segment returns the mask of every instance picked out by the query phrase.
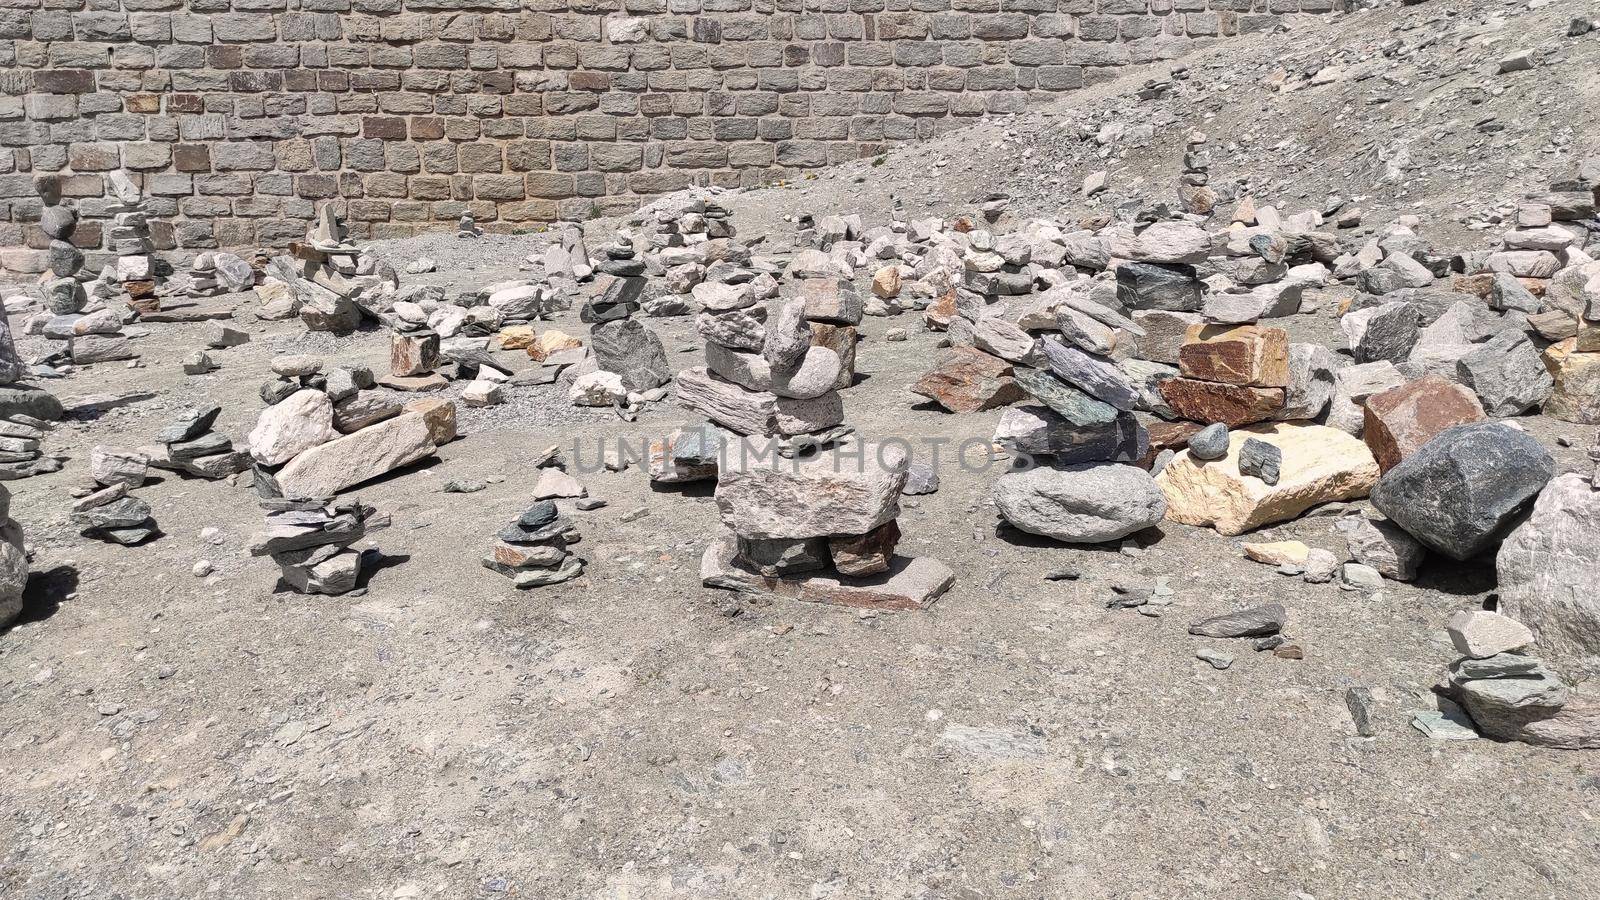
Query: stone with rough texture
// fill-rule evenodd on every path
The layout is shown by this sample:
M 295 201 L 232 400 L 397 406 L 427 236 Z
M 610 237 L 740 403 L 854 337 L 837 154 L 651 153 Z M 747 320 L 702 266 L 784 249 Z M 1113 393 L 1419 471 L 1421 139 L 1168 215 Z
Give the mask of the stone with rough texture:
M 1190 634 L 1205 637 L 1223 638 L 1260 637 L 1278 634 L 1287 622 L 1288 612 L 1282 605 L 1273 603 L 1210 617 L 1192 623 L 1188 629 Z
M 1104 461 L 1134 462 L 1142 458 L 1148 448 L 1148 437 L 1133 414 L 1123 413 L 1109 423 L 1077 426 L 1046 406 L 1025 405 L 1006 409 L 996 427 L 993 442 L 1014 451 L 1031 456 L 1053 456 L 1058 464 Z
M 1417 313 L 1410 303 L 1392 302 L 1348 313 L 1341 318 L 1340 325 L 1356 363 L 1365 363 L 1381 360 L 1399 362 L 1406 359 L 1417 341 L 1419 332 Z
M 1255 477 L 1269 485 L 1277 485 L 1281 473 L 1282 453 L 1275 445 L 1255 438 L 1247 438 L 1239 449 L 1237 465 L 1241 475 Z
M 836 535 L 828 539 L 828 550 L 835 568 L 843 575 L 856 577 L 872 575 L 889 570 L 901 533 L 896 521 L 890 520 L 867 534 L 861 535 Z
M 596 364 L 601 371 L 612 372 L 620 376 L 625 387 L 630 391 L 645 391 L 661 386 L 671 380 L 672 374 L 659 336 L 635 319 L 617 319 L 594 325 L 591 330 L 591 346 Z
M 1545 414 L 1560 420 L 1580 424 L 1600 424 L 1600 353 L 1575 352 L 1576 338 L 1569 338 L 1547 348 L 1544 353 L 1544 362 L 1553 379 L 1552 393 L 1542 409 Z
M 1054 375 L 1092 397 L 1120 410 L 1130 411 L 1135 408 L 1139 395 L 1138 391 L 1126 375 L 1111 361 L 1057 341 L 1048 339 L 1041 342 L 1047 366 Z
M 312 448 L 299 454 L 275 474 L 276 481 L 283 496 L 289 499 L 323 499 L 333 497 L 341 491 L 433 455 L 436 447 L 428 424 L 419 413 L 407 413 Z
M 1406 383 L 1406 376 L 1388 360 L 1348 366 L 1335 371 L 1333 395 L 1329 404 L 1326 424 L 1358 437 L 1363 433 L 1365 418 L 1364 406 L 1369 396 Z
M 1014 370 L 1014 377 L 1017 383 L 1026 393 L 1047 406 L 1071 423 L 1082 426 L 1108 424 L 1124 413 L 1114 407 L 1096 399 L 1061 380 L 1049 372 L 1027 367 L 1019 367 Z
M 1559 666 L 1587 676 L 1600 675 L 1600 566 L 1595 563 L 1600 541 L 1600 491 L 1594 490 L 1590 481 L 1577 474 L 1564 474 L 1549 482 L 1534 503 L 1530 516 L 1507 536 L 1495 558 L 1502 612 L 1531 628 L 1538 648 Z
M 405 413 L 416 413 L 422 416 L 430 434 L 430 438 L 436 446 L 445 444 L 455 439 L 457 434 L 456 415 L 456 408 L 453 402 L 442 398 L 422 398 L 406 403 L 401 410 Z
M 1156 477 L 1168 500 L 1167 518 L 1183 524 L 1214 527 L 1220 534 L 1232 536 L 1271 523 L 1294 518 L 1306 510 L 1323 503 L 1364 498 L 1378 478 L 1377 464 L 1363 443 L 1336 429 L 1310 424 L 1278 423 L 1235 430 L 1230 435 L 1229 454 L 1223 459 L 1206 463 L 1192 458 L 1188 452 L 1179 455 Z M 1249 438 L 1271 443 L 1281 451 L 1279 483 L 1272 485 L 1239 472 L 1238 459 L 1244 443 Z
M 1116 540 L 1160 523 L 1167 508 L 1163 493 L 1148 473 L 1136 466 L 1100 463 L 1089 463 L 1054 467 L 1040 467 L 1002 475 L 995 483 L 991 494 L 1003 518 L 1020 530 L 1070 543 L 1099 543 Z
M 715 499 L 724 524 L 744 538 L 803 538 L 843 534 L 863 535 L 899 515 L 898 500 L 906 479 L 907 452 L 895 444 L 858 443 L 841 449 L 828 449 L 804 459 L 757 458 L 752 454 L 731 454 L 719 471 Z
M 923 375 L 910 389 L 913 393 L 930 398 L 951 412 L 970 413 L 1005 406 L 1025 398 L 1025 394 L 1014 378 L 1012 364 L 972 347 L 958 347 L 947 352 L 930 371 Z
M 1202 317 L 1194 313 L 1153 309 L 1135 311 L 1132 316 L 1134 322 L 1140 326 L 1145 333 L 1137 339 L 1137 355 L 1145 359 L 1169 365 L 1178 365 L 1180 352 L 1190 327 L 1203 322 Z
M 805 602 L 813 602 L 867 609 L 915 610 L 926 609 L 954 583 L 955 575 L 946 565 L 928 557 L 893 557 L 887 571 L 864 577 L 814 575 L 807 577 L 766 577 L 740 564 L 737 559 L 737 543 L 732 535 L 725 535 L 712 544 L 702 556 L 701 579 L 705 586 L 754 593 L 769 593 Z
M 841 363 L 838 355 L 828 347 L 810 346 L 806 351 L 799 365 L 791 371 L 775 370 L 771 373 L 769 390 L 782 397 L 801 399 L 814 399 L 834 390 L 841 371 Z
M 1227 455 L 1229 448 L 1229 428 L 1221 423 L 1212 423 L 1188 438 L 1187 446 L 1191 457 L 1201 460 L 1217 460 Z
M 1495 337 L 1462 356 L 1456 363 L 1457 375 L 1462 384 L 1475 391 L 1485 412 L 1490 416 L 1501 417 L 1520 415 L 1544 403 L 1554 390 L 1554 380 L 1544 365 L 1539 352 L 1521 332 L 1509 332 Z
M 1364 406 L 1363 439 L 1372 451 L 1382 471 L 1386 472 L 1419 450 L 1447 428 L 1484 420 L 1484 411 L 1470 389 L 1435 376 L 1426 377 L 1370 396 Z
M 1309 420 L 1317 419 L 1329 408 L 1335 389 L 1338 357 L 1328 348 L 1318 344 L 1294 343 L 1289 347 L 1289 377 L 1285 392 L 1285 405 L 1273 418 L 1280 421 Z
M 1456 652 L 1473 659 L 1484 659 L 1525 647 L 1533 643 L 1534 635 L 1526 625 L 1503 614 L 1481 610 L 1462 610 L 1453 615 L 1445 626 Z
M 334 425 L 334 409 L 326 394 L 320 391 L 307 389 L 298 391 L 262 412 L 247 440 L 252 457 L 260 464 L 271 466 L 283 464 L 309 449 L 336 439 L 340 436 Z
M 1372 501 L 1379 511 L 1431 549 L 1462 561 L 1491 548 L 1554 475 L 1554 461 L 1538 442 L 1526 434 L 1501 423 L 1483 422 L 1450 427 L 1421 449 L 1384 474 L 1372 492 Z
M 1250 325 L 1231 326 L 1197 325 L 1190 328 L 1179 354 L 1179 370 L 1183 376 L 1207 381 L 1264 387 L 1285 387 L 1289 382 L 1289 345 L 1286 331 L 1282 329 Z
M 815 399 L 805 400 L 781 397 L 766 391 L 748 391 L 731 382 L 715 377 L 703 367 L 681 371 L 674 382 L 677 403 L 741 435 L 798 435 L 819 432 L 844 422 L 843 403 L 838 391 L 830 391 Z
M 1226 384 L 1179 377 L 1162 380 L 1159 386 L 1160 394 L 1177 417 L 1201 423 L 1221 423 L 1233 428 L 1273 419 L 1285 406 L 1285 390 L 1281 388 L 1267 388 Z
M 1425 549 L 1415 538 L 1391 522 L 1379 520 L 1375 521 L 1361 516 L 1348 516 L 1337 520 L 1335 527 L 1344 535 L 1349 555 L 1356 561 L 1374 568 L 1384 577 L 1400 581 L 1409 581 L 1415 578 L 1418 568 L 1426 555 Z

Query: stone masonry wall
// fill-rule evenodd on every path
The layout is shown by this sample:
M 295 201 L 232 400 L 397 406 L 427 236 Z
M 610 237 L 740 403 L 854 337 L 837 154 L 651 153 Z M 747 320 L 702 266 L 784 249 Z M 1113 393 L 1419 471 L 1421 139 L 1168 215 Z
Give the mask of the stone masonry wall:
M 88 251 L 100 247 L 106 172 L 123 167 L 135 173 L 147 191 L 160 250 L 281 245 L 303 235 L 317 203 L 341 199 L 356 237 L 403 236 L 471 214 L 490 230 L 510 230 L 557 218 L 581 219 L 691 184 L 745 185 L 860 156 L 1085 86 L 1125 65 L 1174 55 L 1192 41 L 1268 28 L 1286 14 L 1330 12 L 1345 0 L 188 0 L 0 0 L 0 270 L 35 273 L 45 267 L 35 176 L 55 173 L 86 219 L 74 239 Z

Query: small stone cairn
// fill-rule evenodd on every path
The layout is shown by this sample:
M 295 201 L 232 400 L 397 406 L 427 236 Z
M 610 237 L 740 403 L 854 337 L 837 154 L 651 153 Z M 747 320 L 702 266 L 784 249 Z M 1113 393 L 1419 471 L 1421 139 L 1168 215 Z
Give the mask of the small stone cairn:
M 580 538 L 576 526 L 561 514 L 555 501 L 543 500 L 534 504 L 499 531 L 489 552 L 483 559 L 484 567 L 512 579 L 516 588 L 525 589 L 561 583 L 575 578 L 582 573 L 586 561 L 570 552 L 567 546 Z

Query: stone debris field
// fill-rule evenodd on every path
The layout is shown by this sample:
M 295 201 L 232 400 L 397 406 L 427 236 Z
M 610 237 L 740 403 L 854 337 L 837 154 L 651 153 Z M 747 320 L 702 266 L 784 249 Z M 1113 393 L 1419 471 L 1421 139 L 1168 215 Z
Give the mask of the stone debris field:
M 0 897 L 586 898 L 1583 897 L 1600 891 L 1600 10 L 1572 0 L 1241 3 L 634 4 L 444 3 L 80 4 L 20 2 L 1 12 L 0 163 Z M 157 118 L 119 152 L 113 124 L 149 100 L 189 142 L 158 155 Z M 322 176 L 295 167 L 307 137 Z M 198 119 L 240 116 L 214 135 Z

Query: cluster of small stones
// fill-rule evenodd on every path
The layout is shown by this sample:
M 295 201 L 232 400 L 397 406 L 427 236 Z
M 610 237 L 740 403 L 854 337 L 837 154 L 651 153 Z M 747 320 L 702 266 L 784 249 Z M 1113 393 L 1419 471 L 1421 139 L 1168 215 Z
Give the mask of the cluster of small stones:
M 132 546 L 144 543 L 160 534 L 148 502 L 130 495 L 130 491 L 143 485 L 147 479 L 150 459 L 142 453 L 120 451 L 110 448 L 96 447 L 91 450 L 91 484 L 80 489 L 71 509 L 72 522 L 84 529 L 83 534 L 106 542 Z
M 205 251 L 197 254 L 192 262 L 182 289 L 185 294 L 196 297 L 208 297 L 243 292 L 250 289 L 256 284 L 257 276 L 250 263 L 235 254 L 221 251 Z
M 338 502 L 263 500 L 260 504 L 265 511 L 266 528 L 251 544 L 250 551 L 253 556 L 269 556 L 280 568 L 283 581 L 300 594 L 347 595 L 358 590 L 364 554 L 350 546 L 366 536 L 374 510 L 352 497 Z
M 568 551 L 568 545 L 577 541 L 579 536 L 575 525 L 561 514 L 553 500 L 540 500 L 499 531 L 494 544 L 483 560 L 484 567 L 512 579 L 516 588 L 525 589 L 556 584 L 575 578 L 583 572 L 584 560 Z
M 961 3 L 884 0 L 861 7 L 832 1 L 801 12 L 750 0 L 600 2 L 492 0 L 333 0 L 301 8 L 222 2 L 199 9 L 9 9 L 0 12 L 0 249 L 0 271 L 42 272 L 49 256 L 31 224 L 40 216 L 27 173 L 55 173 L 89 219 L 106 220 L 106 173 L 125 167 L 141 178 L 161 227 L 152 231 L 158 250 L 286 246 L 312 223 L 317 202 L 336 200 L 362 237 L 401 237 L 468 217 L 497 230 L 636 206 L 639 198 L 702 184 L 737 186 L 880 152 L 889 144 L 917 139 L 1112 77 L 1120 66 L 1174 56 L 1196 40 L 1272 28 L 1289 14 L 1330 12 L 1343 0 L 1286 0 L 1267 7 L 1238 0 L 985 0 Z M 99 227 L 82 229 L 74 242 L 93 253 L 105 242 Z

